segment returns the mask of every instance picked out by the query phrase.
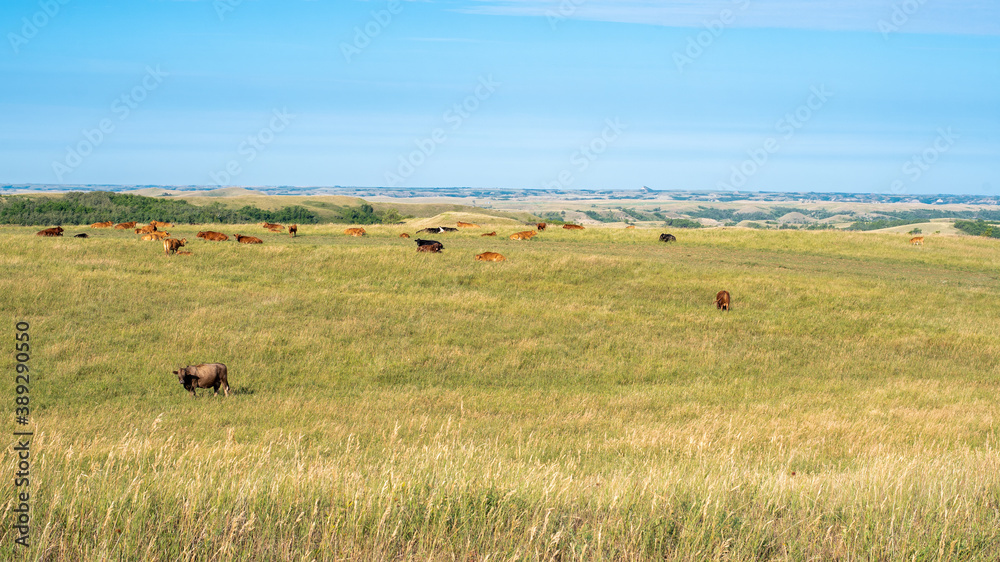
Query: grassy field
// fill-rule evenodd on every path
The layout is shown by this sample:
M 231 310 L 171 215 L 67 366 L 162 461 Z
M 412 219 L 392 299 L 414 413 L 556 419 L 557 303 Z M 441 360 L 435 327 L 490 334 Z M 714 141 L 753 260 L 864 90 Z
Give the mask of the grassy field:
M 661 245 L 654 229 L 549 229 L 527 243 L 505 238 L 521 226 L 497 223 L 498 238 L 481 238 L 482 230 L 430 236 L 446 245 L 443 254 L 417 254 L 413 241 L 397 237 L 414 226 L 368 227 L 367 238 L 345 237 L 341 226 L 303 227 L 295 240 L 250 226 L 177 227 L 194 255 L 165 257 L 161 245 L 129 234 L 76 227 L 94 238 L 37 238 L 36 228 L 0 227 L 0 307 L 4 312 L 4 368 L 12 421 L 14 323 L 30 321 L 32 350 L 32 547 L 16 549 L 11 525 L 16 461 L 10 445 L 0 477 L 0 559 L 63 560 L 996 560 L 1000 547 L 1000 303 L 1000 243 L 996 240 L 926 234 L 924 247 L 912 247 L 906 234 L 729 230 L 673 231 L 679 242 Z M 187 395 L 171 371 L 198 362 L 226 362 L 233 396 Z M 204 242 L 193 235 L 204 229 L 261 236 L 263 246 Z M 726 314 L 711 305 L 719 289 L 731 291 L 734 309 Z M 472 256 L 485 250 L 503 253 L 506 263 L 475 262 Z

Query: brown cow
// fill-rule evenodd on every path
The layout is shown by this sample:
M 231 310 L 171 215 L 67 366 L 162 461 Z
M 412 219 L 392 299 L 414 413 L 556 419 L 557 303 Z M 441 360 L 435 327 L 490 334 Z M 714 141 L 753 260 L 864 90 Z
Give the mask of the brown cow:
M 197 233 L 197 237 L 205 239 L 207 241 L 228 241 L 229 237 L 223 233 L 212 231 L 203 231 Z
M 176 253 L 178 249 L 186 244 L 186 239 L 179 240 L 172 238 L 168 238 L 163 240 L 165 255 L 169 255 L 172 253 Z
M 539 222 L 541 223 L 537 223 L 536 227 L 538 231 L 543 231 L 547 228 L 547 224 L 543 222 Z
M 565 229 L 569 229 L 580 230 L 584 229 L 584 226 L 580 225 L 572 224 L 564 224 L 563 227 Z
M 729 311 L 731 305 L 730 294 L 728 291 L 722 290 L 717 293 L 714 303 L 718 309 Z
M 54 237 L 58 236 L 62 236 L 64 231 L 65 230 L 58 226 L 56 227 L 50 228 L 42 230 L 36 233 L 36 235 L 41 236 Z
M 143 241 L 161 241 L 169 237 L 170 233 L 166 232 L 158 231 L 144 235 L 142 238 Z
M 293 224 L 288 227 L 288 230 L 290 237 L 296 237 L 297 233 L 297 224 Z
M 420 252 L 425 252 L 436 253 L 440 252 L 443 248 L 442 244 L 438 242 L 433 242 L 435 243 L 419 245 L 417 251 Z
M 127 229 L 133 229 L 135 228 L 137 223 L 133 221 L 131 222 L 126 222 L 117 224 L 113 227 L 116 229 L 126 230 Z
M 624 228 L 626 229 L 634 229 L 637 227 L 634 225 L 629 225 Z
M 102 222 L 94 223 L 89 227 L 93 228 L 108 228 L 113 226 L 114 225 L 113 221 L 105 221 L 107 222 Z
M 485 252 L 475 256 L 475 261 L 485 261 L 498 262 L 505 261 L 505 257 L 499 253 L 491 252 Z
M 403 233 L 398 236 L 401 238 L 409 239 L 410 237 L 411 236 L 407 233 Z
M 910 239 L 911 246 L 912 245 L 923 245 L 924 240 L 924 236 L 918 236 Z
M 343 232 L 347 235 L 358 237 L 364 236 L 367 234 L 364 228 L 348 228 Z
M 280 226 L 272 227 L 268 228 L 269 231 L 276 233 L 283 231 L 286 227 L 278 225 Z
M 529 240 L 537 234 L 535 231 L 525 231 L 512 234 L 509 238 L 512 240 Z
M 472 223 L 468 223 L 459 221 L 458 223 L 457 221 L 457 227 L 460 228 L 480 228 L 480 226 L 476 224 Z
M 262 244 L 263 242 L 262 240 L 256 237 L 250 236 L 244 236 L 240 234 L 235 234 L 234 236 L 239 243 L 248 244 Z
M 180 251 L 176 252 L 176 255 L 182 255 L 187 256 L 192 255 L 192 252 L 188 251 Z
M 268 229 L 279 227 L 281 227 L 281 225 L 277 223 L 268 223 L 266 222 L 262 224 L 263 228 Z
M 196 388 L 214 388 L 216 396 L 218 395 L 219 387 L 223 388 L 225 397 L 230 394 L 230 387 L 227 378 L 227 369 L 226 365 L 219 363 L 201 364 L 181 368 L 173 373 L 178 376 L 179 380 L 185 389 L 191 392 L 193 397 L 196 397 Z
M 166 222 L 157 221 L 153 220 L 155 221 L 150 221 L 149 224 L 155 226 L 159 229 L 160 228 L 168 228 L 173 227 L 173 224 Z
M 148 234 L 157 231 L 157 226 L 151 224 L 135 230 L 135 234 Z
M 492 231 L 492 232 L 482 234 L 480 235 L 486 237 L 489 236 L 497 236 L 497 235 L 496 231 Z

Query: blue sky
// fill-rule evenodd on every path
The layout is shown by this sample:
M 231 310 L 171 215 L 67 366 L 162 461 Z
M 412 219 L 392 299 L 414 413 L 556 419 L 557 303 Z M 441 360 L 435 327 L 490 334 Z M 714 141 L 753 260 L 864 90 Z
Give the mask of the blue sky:
M 0 183 L 447 186 L 591 189 L 705 189 L 1000 194 L 1000 3 L 993 0 L 719 0 L 711 1 L 509 0 L 341 1 L 305 0 L 10 0 L 0 4 L 0 77 Z

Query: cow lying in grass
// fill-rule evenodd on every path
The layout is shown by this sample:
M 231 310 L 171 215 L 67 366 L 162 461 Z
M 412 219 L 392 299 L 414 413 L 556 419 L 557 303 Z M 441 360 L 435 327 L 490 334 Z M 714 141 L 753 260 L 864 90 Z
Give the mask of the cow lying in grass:
M 416 239 L 415 241 L 418 247 L 418 252 L 424 252 L 437 253 L 444 249 L 444 245 L 437 241 L 431 240 Z

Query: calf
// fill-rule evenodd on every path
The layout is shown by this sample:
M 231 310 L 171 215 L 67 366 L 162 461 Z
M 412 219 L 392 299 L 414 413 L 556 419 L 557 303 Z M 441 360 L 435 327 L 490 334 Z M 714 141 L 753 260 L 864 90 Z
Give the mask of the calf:
M 481 234 L 482 237 L 490 237 L 497 236 L 497 235 L 496 231 L 492 231 L 492 232 Z
M 344 231 L 345 234 L 350 236 L 361 237 L 367 234 L 364 228 L 349 228 Z
M 537 223 L 536 227 L 538 231 L 543 231 L 547 228 L 547 224 L 543 222 L 539 222 L 541 223 Z
M 218 395 L 219 387 L 223 388 L 225 397 L 229 395 L 230 387 L 227 378 L 227 366 L 220 363 L 212 363 L 183 367 L 173 372 L 185 389 L 191 392 L 192 396 L 196 398 L 196 388 L 214 388 L 214 395 Z
M 911 245 L 923 245 L 924 238 L 923 236 L 919 236 L 917 237 L 912 237 L 910 241 Z
M 163 240 L 165 255 L 169 255 L 172 253 L 176 253 L 178 249 L 186 244 L 186 239 L 179 240 L 172 238 L 168 238 Z
M 529 240 L 534 237 L 537 233 L 534 231 L 524 231 L 513 234 L 509 237 L 512 240 Z
M 410 237 L 411 236 L 407 233 L 403 233 L 398 236 L 401 238 L 409 239 Z
M 88 238 L 88 234 L 85 233 L 81 233 L 76 235 L 73 237 L 80 238 Z
M 730 310 L 731 302 L 730 295 L 728 291 L 722 290 L 717 293 L 714 303 L 717 307 L 717 309 L 728 311 Z
M 288 230 L 290 237 L 296 237 L 297 233 L 297 224 L 293 224 L 288 227 Z
M 234 236 L 239 243 L 246 244 L 262 244 L 263 242 L 262 240 L 256 237 L 250 236 L 244 236 L 240 234 L 235 234 Z
M 676 237 L 674 235 L 667 233 L 662 233 L 659 237 L 659 241 L 664 242 L 674 242 L 676 241 Z
M 50 228 L 42 230 L 36 233 L 36 235 L 41 236 L 53 237 L 58 236 L 62 236 L 64 231 L 65 230 L 58 226 L 56 227 Z
M 499 253 L 491 252 L 485 252 L 475 256 L 475 261 L 485 261 L 498 262 L 505 261 L 505 257 Z

